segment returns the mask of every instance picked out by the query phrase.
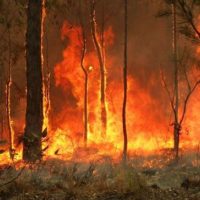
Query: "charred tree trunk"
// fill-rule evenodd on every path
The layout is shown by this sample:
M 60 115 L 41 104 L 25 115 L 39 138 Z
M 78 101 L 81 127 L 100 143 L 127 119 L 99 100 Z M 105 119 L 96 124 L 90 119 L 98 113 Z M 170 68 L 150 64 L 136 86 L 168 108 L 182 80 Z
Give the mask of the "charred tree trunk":
M 26 47 L 26 51 L 27 77 L 27 102 L 26 115 L 26 119 L 23 148 L 23 158 L 25 161 L 34 162 L 39 159 L 41 159 L 42 154 L 41 153 L 41 140 L 43 121 L 43 89 L 42 66 L 42 52 L 41 48 L 42 40 L 42 12 L 44 0 L 30 0 L 28 1 L 27 20 Z
M 8 24 L 8 79 L 6 85 L 6 103 L 7 121 L 8 125 L 9 141 L 10 146 L 9 147 L 9 148 L 10 157 L 13 161 L 15 152 L 14 149 L 14 131 L 12 126 L 11 111 L 11 87 L 12 83 L 11 66 L 11 43 L 10 28 L 10 24 Z
M 178 160 L 179 152 L 179 142 L 180 132 L 179 115 L 179 79 L 179 73 L 177 59 L 177 30 L 176 7 L 176 0 L 174 0 L 172 4 L 173 23 L 173 53 L 174 71 L 174 143 L 175 159 Z
M 98 40 L 97 32 L 96 27 L 95 9 L 95 0 L 90 0 L 90 7 L 91 5 L 90 12 L 90 16 L 92 35 L 94 43 L 96 49 L 99 62 L 100 68 L 100 75 L 101 79 L 100 84 L 100 92 L 101 110 L 101 118 L 102 128 L 101 133 L 102 131 L 102 136 L 104 137 L 106 136 L 107 120 L 106 104 L 105 93 L 105 85 L 106 87 L 105 78 L 105 68 L 102 53 L 102 48 Z
M 127 157 L 128 139 L 127 135 L 126 118 L 126 114 L 127 96 L 127 31 L 128 21 L 127 23 L 128 17 L 128 13 L 127 9 L 128 5 L 128 0 L 125 0 L 124 5 L 124 38 L 124 61 L 123 74 L 124 92 L 123 105 L 122 110 L 122 114 L 123 132 L 124 139 L 123 154 L 123 159 L 124 163 L 126 163 Z
M 82 43 L 83 43 L 81 59 L 81 67 L 83 71 L 84 75 L 84 112 L 83 116 L 84 124 L 84 144 L 86 148 L 87 146 L 88 130 L 88 74 L 87 70 L 84 66 L 84 61 L 86 50 L 86 37 L 84 25 L 82 13 L 82 9 L 81 0 L 80 3 L 80 22 L 82 30 Z
M 105 30 L 105 0 L 103 0 L 102 3 L 102 17 L 101 32 L 101 43 L 102 57 L 103 65 L 106 66 L 105 62 L 106 64 L 105 57 L 105 36 L 104 38 Z

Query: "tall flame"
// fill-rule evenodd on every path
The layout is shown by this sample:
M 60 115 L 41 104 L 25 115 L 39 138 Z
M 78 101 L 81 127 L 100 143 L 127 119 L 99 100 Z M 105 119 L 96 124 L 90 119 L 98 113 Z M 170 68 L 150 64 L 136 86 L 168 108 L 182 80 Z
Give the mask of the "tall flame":
M 54 67 L 55 83 L 62 96 L 62 100 L 58 110 L 54 124 L 57 129 L 50 137 L 50 147 L 47 151 L 47 155 L 59 154 L 60 156 L 65 155 L 72 157 L 76 151 L 76 148 L 80 149 L 83 145 L 83 119 L 84 76 L 80 66 L 81 50 L 82 46 L 81 35 L 81 27 L 72 27 L 68 22 L 64 22 L 61 32 L 61 36 L 62 40 L 67 39 L 67 46 L 63 52 L 63 60 Z M 117 59 L 109 55 L 106 63 L 107 79 L 108 81 L 106 91 L 106 104 L 108 112 L 107 136 L 106 141 L 102 138 L 101 131 L 101 125 L 100 80 L 100 76 L 98 60 L 94 51 L 90 51 L 85 54 L 84 64 L 87 68 L 89 72 L 88 103 L 88 116 L 89 128 L 88 143 L 90 148 L 96 149 L 99 155 L 111 155 L 114 157 L 120 156 L 123 143 L 121 118 L 122 100 L 122 66 L 116 66 Z M 173 147 L 172 128 L 168 131 L 167 117 L 161 114 L 158 108 L 158 101 L 154 100 L 148 91 L 142 89 L 139 82 L 130 75 L 128 77 L 128 89 L 127 121 L 129 144 L 129 153 L 139 150 L 145 152 L 154 151 L 160 148 L 169 148 Z M 182 135 L 181 146 L 187 145 L 189 140 L 191 146 L 197 145 L 196 141 L 190 139 L 195 136 L 199 138 L 192 128 L 193 133 L 189 135 L 185 134 Z M 114 41 L 114 34 L 110 26 L 105 32 L 106 42 L 107 48 L 112 48 Z M 194 112 L 190 112 L 191 119 L 185 123 L 189 128 L 194 122 L 190 121 L 195 118 L 192 116 Z M 156 74 L 152 80 L 148 80 L 150 84 L 154 84 L 156 78 Z M 196 103 L 192 106 L 192 110 L 196 109 Z

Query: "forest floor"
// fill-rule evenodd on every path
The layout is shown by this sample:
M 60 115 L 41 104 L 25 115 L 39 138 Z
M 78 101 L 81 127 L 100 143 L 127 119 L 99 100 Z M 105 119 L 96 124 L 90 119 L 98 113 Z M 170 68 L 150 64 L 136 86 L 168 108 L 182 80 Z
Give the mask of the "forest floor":
M 157 156 L 142 157 L 135 155 L 134 159 L 132 159 L 126 167 L 118 163 L 114 163 L 110 158 L 106 157 L 99 161 L 87 163 L 83 162 L 71 162 L 58 159 L 49 159 L 33 165 L 24 165 L 17 163 L 10 165 L 5 165 L 0 167 L 0 200 L 85 200 L 200 200 L 200 163 L 196 156 L 186 156 L 177 165 L 164 156 L 155 157 Z

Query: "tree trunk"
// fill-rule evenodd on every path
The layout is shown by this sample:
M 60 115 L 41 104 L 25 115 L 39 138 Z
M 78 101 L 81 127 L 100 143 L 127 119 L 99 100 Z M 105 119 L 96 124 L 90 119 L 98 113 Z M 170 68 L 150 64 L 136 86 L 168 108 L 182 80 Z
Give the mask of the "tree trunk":
M 179 83 L 178 79 L 179 77 L 179 73 L 177 59 L 177 31 L 176 8 L 176 0 L 174 0 L 174 2 L 172 4 L 173 24 L 173 53 L 174 71 L 174 104 L 175 102 L 174 109 L 174 143 L 175 159 L 178 160 L 179 148 L 179 139 L 180 133 L 179 116 L 179 112 L 178 114 L 179 106 Z
M 127 96 L 127 29 L 128 21 L 127 23 L 128 16 L 127 12 L 128 2 L 129 1 L 125 0 L 124 5 L 124 12 L 125 10 L 124 19 L 124 61 L 123 74 L 124 92 L 123 105 L 122 110 L 122 114 L 123 132 L 124 139 L 123 154 L 123 159 L 124 163 L 126 163 L 127 157 L 128 139 L 127 135 L 126 118 L 126 114 Z
M 50 91 L 51 89 L 51 72 L 49 64 L 49 48 L 48 31 L 48 27 L 46 24 L 45 31 L 45 51 L 46 49 L 45 54 L 46 62 L 45 69 L 43 71 L 43 77 L 45 77 L 44 79 L 43 86 L 44 96 L 43 94 L 44 102 L 43 100 L 44 106 L 44 116 L 43 129 L 47 128 L 49 124 L 49 114 L 51 107 Z M 44 16 L 43 19 L 44 21 Z
M 84 124 L 84 144 L 86 148 L 87 146 L 88 130 L 88 98 L 88 74 L 87 70 L 84 66 L 84 61 L 86 50 L 86 39 L 84 23 L 83 21 L 82 8 L 81 0 L 79 1 L 80 7 L 80 22 L 82 30 L 82 41 L 83 45 L 82 50 L 81 63 L 81 67 L 83 71 L 84 75 L 84 112 L 83 116 Z
M 10 25 L 7 26 L 9 26 L 8 29 L 8 78 L 6 86 L 6 103 L 7 121 L 8 126 L 9 140 L 9 149 L 10 157 L 13 161 L 15 152 L 14 147 L 14 131 L 12 126 L 11 111 L 11 87 L 12 83 L 11 66 L 11 42 L 10 29 Z
M 175 126 L 174 124 L 174 146 L 175 156 L 175 160 L 178 161 L 179 157 L 179 147 L 180 133 L 180 126 L 178 122 Z
M 1 129 L 0 136 L 0 140 L 3 140 L 4 130 L 4 121 L 3 114 L 2 112 L 1 119 Z
M 101 132 L 103 137 L 107 136 L 106 135 L 107 121 L 107 116 L 105 98 L 105 68 L 102 53 L 101 47 L 102 48 L 98 40 L 98 38 L 96 28 L 95 10 L 95 0 L 90 0 L 90 4 L 91 8 L 90 10 L 91 24 L 92 35 L 94 43 L 96 49 L 99 62 L 100 68 L 100 79 L 101 77 L 100 86 L 100 93 L 101 111 L 101 121 L 102 125 L 101 128 L 102 128 Z
M 26 115 L 26 119 L 23 148 L 23 158 L 25 161 L 34 162 L 39 159 L 41 159 L 42 154 L 41 153 L 41 140 L 43 121 L 43 94 L 42 61 L 42 26 L 42 22 L 43 12 L 42 12 L 44 0 L 28 0 L 27 21 L 26 46 L 26 57 L 27 73 L 26 71 L 27 79 L 27 102 Z
M 1 127 L 0 140 L 3 140 L 4 130 L 4 112 L 2 108 L 1 115 Z M 4 103 L 3 100 L 4 96 L 3 93 L 4 89 L 3 84 L 4 86 L 3 79 L 3 74 L 1 74 L 1 78 L 0 76 L 1 80 L 0 83 L 1 81 L 1 86 L 0 90 L 1 90 L 0 94 L 1 94 L 0 98 L 0 102 L 3 104 Z
M 85 79 L 84 86 L 84 139 L 85 147 L 87 146 L 88 130 L 88 105 L 87 107 L 88 99 L 88 75 L 86 70 L 83 65 L 83 59 L 82 61 L 81 66 L 84 72 Z M 83 48 L 85 48 L 84 46 Z M 84 56 L 84 53 L 83 54 Z
M 105 30 L 105 0 L 103 0 L 102 3 L 102 17 L 101 32 L 101 43 L 102 57 L 103 64 L 104 66 L 106 65 L 105 62 L 106 64 L 105 57 L 105 36 L 104 38 Z

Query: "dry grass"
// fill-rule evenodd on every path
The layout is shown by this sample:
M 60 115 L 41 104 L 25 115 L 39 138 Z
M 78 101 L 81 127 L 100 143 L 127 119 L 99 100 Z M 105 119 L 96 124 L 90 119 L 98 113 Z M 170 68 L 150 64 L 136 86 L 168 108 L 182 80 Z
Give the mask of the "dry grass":
M 62 194 L 63 196 L 58 199 L 66 199 L 66 196 L 74 197 L 76 199 L 83 199 L 89 196 L 94 199 L 95 199 L 98 194 L 106 192 L 112 192 L 117 191 L 118 193 L 135 192 L 145 187 L 145 180 L 137 174 L 137 172 L 131 167 L 127 166 L 125 167 L 119 164 L 114 164 L 110 161 L 106 161 L 99 163 L 92 163 L 88 164 L 84 163 L 68 163 L 58 160 L 49 160 L 48 162 L 42 163 L 36 166 L 30 166 L 24 169 L 22 174 L 15 180 L 11 183 L 0 188 L 0 195 L 5 199 L 7 199 L 19 196 L 22 199 L 26 199 L 28 194 L 38 194 L 40 197 L 40 193 L 45 194 L 47 199 L 49 199 L 48 195 L 57 194 Z M 20 169 L 16 170 L 13 166 L 8 169 L 1 170 L 0 185 L 18 175 Z
M 106 157 L 98 161 L 91 163 L 80 163 L 68 162 L 57 159 L 50 159 L 34 165 L 27 166 L 23 171 L 21 175 L 11 183 L 4 186 L 0 187 L 0 196 L 2 200 L 12 199 L 13 200 L 39 199 L 44 200 L 132 200 L 139 199 L 143 200 L 169 199 L 169 200 L 174 198 L 172 194 L 172 198 L 166 195 L 173 193 L 173 191 L 167 191 L 157 188 L 150 187 L 149 182 L 149 177 L 158 176 L 164 181 L 163 176 L 168 180 L 168 174 L 164 174 L 171 172 L 171 166 L 166 166 L 166 168 L 160 169 L 141 167 L 137 170 L 134 166 L 142 163 L 141 158 L 135 158 L 135 160 L 131 160 L 129 165 L 125 166 L 120 163 L 116 164 L 110 158 Z M 16 169 L 13 165 L 12 167 L 2 168 L 0 171 L 0 185 L 4 184 L 18 175 L 21 169 Z M 174 168 L 174 173 L 177 173 L 177 177 L 189 174 L 187 166 L 186 168 L 181 167 L 177 168 Z M 199 189 L 199 180 L 196 179 L 189 182 L 196 184 Z M 182 162 L 187 163 L 186 161 L 190 156 L 185 158 Z M 194 173 L 194 168 L 192 168 L 191 175 Z M 195 172 L 195 174 L 199 172 L 198 167 Z M 183 169 L 180 174 L 179 169 Z M 154 174 L 155 171 L 159 173 Z

